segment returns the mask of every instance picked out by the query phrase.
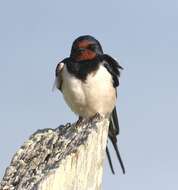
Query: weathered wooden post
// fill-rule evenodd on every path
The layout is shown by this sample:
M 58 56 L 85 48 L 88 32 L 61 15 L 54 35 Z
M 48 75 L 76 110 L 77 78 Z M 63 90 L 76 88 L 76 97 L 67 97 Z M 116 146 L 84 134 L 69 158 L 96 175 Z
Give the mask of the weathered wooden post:
M 61 126 L 56 129 L 48 129 L 40 130 L 31 136 L 17 152 L 14 156 L 9 167 L 7 168 L 4 176 L 0 184 L 0 190 L 100 190 L 101 188 L 103 169 L 103 161 L 104 161 L 108 132 L 109 121 L 106 119 L 99 119 L 95 118 L 91 121 L 86 121 L 78 125 L 73 124 L 73 125 L 68 124 L 64 126 Z

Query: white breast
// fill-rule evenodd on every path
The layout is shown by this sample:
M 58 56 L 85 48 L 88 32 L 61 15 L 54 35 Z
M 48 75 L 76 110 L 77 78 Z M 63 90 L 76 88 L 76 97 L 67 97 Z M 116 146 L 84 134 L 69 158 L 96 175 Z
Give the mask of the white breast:
M 103 65 L 100 65 L 97 71 L 88 75 L 86 80 L 82 81 L 78 79 L 74 76 L 68 72 L 66 67 L 65 65 L 62 74 L 63 82 L 62 86 L 62 90 L 64 97 L 65 100 L 69 106 L 72 110 L 74 112 L 80 116 L 85 117 L 90 117 L 94 115 L 98 112 L 102 115 L 109 115 L 112 111 L 115 105 L 116 99 L 116 92 L 114 87 L 113 86 L 112 81 L 112 77 L 111 75 Z

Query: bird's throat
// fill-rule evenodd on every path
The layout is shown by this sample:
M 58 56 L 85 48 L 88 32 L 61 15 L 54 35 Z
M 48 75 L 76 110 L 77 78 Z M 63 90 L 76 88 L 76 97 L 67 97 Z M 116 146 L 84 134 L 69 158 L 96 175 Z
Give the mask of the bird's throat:
M 89 74 L 93 72 L 94 73 L 95 73 L 99 66 L 99 60 L 95 59 L 93 60 L 82 61 L 76 62 L 68 62 L 67 64 L 67 68 L 69 72 L 69 73 L 73 74 L 76 78 L 83 80 L 87 80 L 86 79 L 88 75 Z

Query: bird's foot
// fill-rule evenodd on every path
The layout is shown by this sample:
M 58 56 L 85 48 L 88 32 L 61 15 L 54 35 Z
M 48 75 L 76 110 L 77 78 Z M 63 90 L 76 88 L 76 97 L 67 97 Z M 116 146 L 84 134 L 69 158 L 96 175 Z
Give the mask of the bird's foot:
M 98 113 L 95 114 L 95 115 L 89 118 L 84 118 L 80 116 L 79 117 L 78 121 L 76 123 L 76 127 L 89 123 L 91 123 L 95 122 L 93 123 L 97 122 L 97 121 L 102 119 L 104 117 Z
M 85 120 L 84 118 L 79 116 L 79 118 L 76 123 L 76 126 L 79 126 L 83 124 Z
M 89 122 L 95 122 L 102 119 L 103 117 L 97 112 L 95 115 L 89 118 Z

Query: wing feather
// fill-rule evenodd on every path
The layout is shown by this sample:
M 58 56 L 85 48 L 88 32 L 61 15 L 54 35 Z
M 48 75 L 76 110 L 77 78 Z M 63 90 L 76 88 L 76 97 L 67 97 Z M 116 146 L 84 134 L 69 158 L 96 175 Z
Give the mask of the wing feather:
M 55 75 L 56 76 L 54 86 L 55 84 L 56 88 L 59 88 L 57 89 L 61 90 L 62 84 L 62 77 L 61 73 L 63 69 L 64 65 L 64 64 L 65 63 L 62 62 L 58 63 L 58 64 L 56 68 Z

